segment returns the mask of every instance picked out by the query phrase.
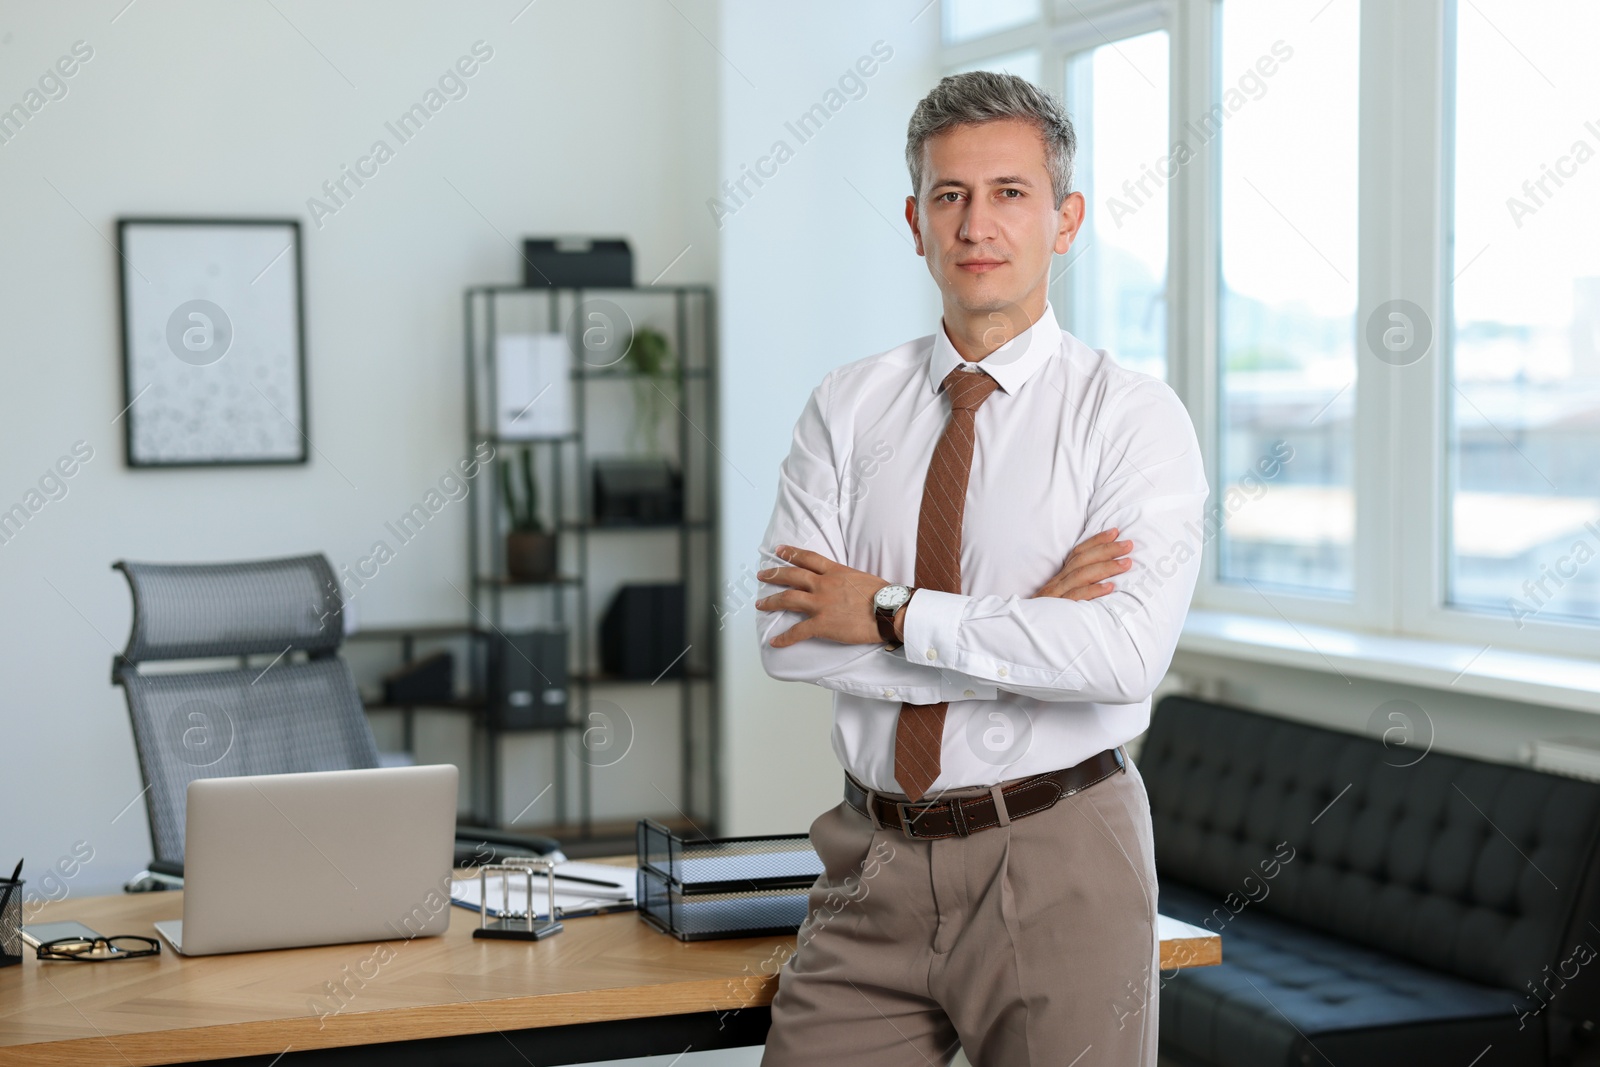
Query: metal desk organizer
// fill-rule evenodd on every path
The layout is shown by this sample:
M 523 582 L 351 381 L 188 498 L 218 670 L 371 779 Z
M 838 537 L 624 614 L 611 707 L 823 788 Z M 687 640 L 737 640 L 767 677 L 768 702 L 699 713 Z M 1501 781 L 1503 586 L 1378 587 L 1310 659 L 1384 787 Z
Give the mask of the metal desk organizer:
M 659 823 L 646 819 L 637 823 L 638 869 L 636 895 L 641 916 L 657 928 L 684 941 L 722 938 L 796 934 L 809 909 L 809 891 L 824 868 L 806 834 L 695 840 L 686 840 Z
M 0 967 L 19 965 L 22 961 L 23 942 L 21 935 L 23 924 L 23 885 L 25 880 L 0 877 Z
M 507 857 L 502 862 L 479 866 L 480 900 L 480 927 L 472 933 L 475 939 L 540 940 L 563 930 L 555 903 L 554 861 L 541 857 Z M 527 909 L 523 912 L 512 912 L 509 907 L 510 881 L 512 873 L 521 873 L 525 879 Z M 545 875 L 548 893 L 547 919 L 538 920 L 533 905 L 533 879 L 536 872 Z M 499 917 L 489 918 L 487 877 L 490 872 L 501 872 L 501 904 Z

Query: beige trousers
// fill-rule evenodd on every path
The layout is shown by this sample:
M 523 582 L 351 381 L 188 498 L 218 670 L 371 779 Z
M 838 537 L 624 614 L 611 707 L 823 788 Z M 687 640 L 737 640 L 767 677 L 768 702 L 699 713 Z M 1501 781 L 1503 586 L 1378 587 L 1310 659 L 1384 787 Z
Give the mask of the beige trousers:
M 923 1067 L 947 1064 L 960 1046 L 975 1067 L 1152 1067 L 1156 1064 L 1159 950 L 1155 875 L 1149 804 L 1142 778 L 1130 758 L 1126 769 L 1041 812 L 965 837 L 917 842 L 892 829 L 875 830 L 870 820 L 843 802 L 814 820 L 809 835 L 826 869 L 810 892 L 810 914 L 799 932 L 797 953 L 781 967 L 763 1067 Z M 959 790 L 944 795 L 960 796 L 988 790 Z

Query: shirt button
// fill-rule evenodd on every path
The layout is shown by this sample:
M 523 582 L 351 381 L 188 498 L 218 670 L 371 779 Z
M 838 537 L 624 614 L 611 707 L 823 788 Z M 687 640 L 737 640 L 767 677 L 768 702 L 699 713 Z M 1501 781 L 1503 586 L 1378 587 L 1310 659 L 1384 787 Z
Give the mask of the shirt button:
M 964 696 L 969 698 L 975 696 L 975 691 L 971 689 L 964 690 Z
M 1003 677 L 1008 676 L 1008 668 L 1004 666 L 1000 666 L 997 670 L 998 676 Z
M 894 691 L 891 689 L 884 689 L 882 695 L 886 698 L 892 698 L 894 695 Z
M 926 655 L 927 659 L 934 660 L 937 658 L 937 651 L 931 648 L 927 650 Z

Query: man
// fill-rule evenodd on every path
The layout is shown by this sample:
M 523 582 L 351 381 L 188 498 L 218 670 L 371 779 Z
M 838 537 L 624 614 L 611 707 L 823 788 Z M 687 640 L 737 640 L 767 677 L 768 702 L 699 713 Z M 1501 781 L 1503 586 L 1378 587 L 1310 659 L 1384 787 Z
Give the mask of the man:
M 1126 369 L 1059 328 L 1046 295 L 1054 256 L 1068 253 L 1085 215 L 1084 196 L 1070 190 L 1074 132 L 1058 101 L 1016 76 L 979 72 L 946 77 L 916 108 L 908 129 L 906 219 L 943 298 L 942 322 L 932 335 L 832 370 L 809 398 L 781 471 L 777 506 L 762 547 L 761 656 L 770 675 L 834 689 L 833 747 L 846 771 L 845 799 L 810 826 L 823 865 L 796 953 L 781 970 L 764 1064 L 895 1067 L 948 1062 L 959 1044 L 978 1067 L 1032 1064 L 1153 1065 L 1156 1061 L 1156 887 L 1148 796 L 1122 746 L 1147 728 L 1150 695 L 1169 664 L 1199 569 L 1199 519 L 1208 490 L 1191 421 L 1166 384 Z

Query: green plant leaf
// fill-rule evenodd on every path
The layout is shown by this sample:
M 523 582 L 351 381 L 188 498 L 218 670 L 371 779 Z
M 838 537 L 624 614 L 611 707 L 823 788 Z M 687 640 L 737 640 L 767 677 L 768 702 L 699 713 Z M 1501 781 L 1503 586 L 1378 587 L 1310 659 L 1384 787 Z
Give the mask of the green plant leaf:
M 521 450 L 522 477 L 525 496 L 525 510 L 520 528 L 528 530 L 542 530 L 542 524 L 539 518 L 537 488 L 533 471 L 532 448 L 525 445 Z

